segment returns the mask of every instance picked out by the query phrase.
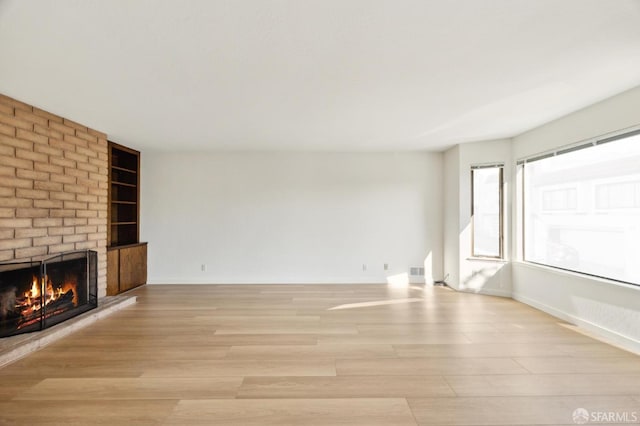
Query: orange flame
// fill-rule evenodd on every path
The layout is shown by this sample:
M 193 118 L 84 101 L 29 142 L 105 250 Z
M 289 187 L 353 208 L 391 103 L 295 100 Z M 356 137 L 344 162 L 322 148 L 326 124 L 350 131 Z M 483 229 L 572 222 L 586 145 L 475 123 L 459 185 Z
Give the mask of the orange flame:
M 21 305 L 27 309 L 27 312 L 35 312 L 43 308 L 40 300 L 41 294 L 41 289 L 44 288 L 44 304 L 45 306 L 57 300 L 71 290 L 73 297 L 72 302 L 74 306 L 77 306 L 78 301 L 76 288 L 78 283 L 69 281 L 64 282 L 60 287 L 54 288 L 52 281 L 46 275 L 42 280 L 42 284 L 39 284 L 37 276 L 33 276 L 32 285 L 30 290 L 24 293 L 25 300 Z

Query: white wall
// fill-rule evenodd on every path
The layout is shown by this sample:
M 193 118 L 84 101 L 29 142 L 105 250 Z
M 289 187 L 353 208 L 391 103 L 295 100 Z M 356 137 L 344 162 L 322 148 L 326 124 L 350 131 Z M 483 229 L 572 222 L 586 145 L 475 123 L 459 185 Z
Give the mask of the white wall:
M 178 153 L 144 152 L 142 158 L 141 238 L 149 243 L 149 283 L 334 283 L 385 282 L 387 276 L 408 272 L 410 266 L 422 266 L 428 257 L 433 266 L 432 277 L 442 279 L 442 155 L 438 153 L 368 153 Z M 385 262 L 391 267 L 387 272 L 382 269 Z M 201 264 L 207 264 L 207 271 L 201 271 Z
M 508 195 L 509 182 L 511 178 L 511 140 L 497 140 L 458 145 L 445 152 L 444 172 L 445 198 L 445 227 L 444 274 L 448 275 L 447 284 L 458 290 L 510 297 L 511 293 L 511 274 L 508 262 L 471 258 L 471 166 L 492 163 L 504 163 L 505 196 L 503 213 L 505 220 L 505 260 L 509 259 L 510 210 L 511 206 L 511 199 Z
M 513 297 L 614 340 L 636 351 L 640 351 L 640 287 L 628 286 L 515 261 L 512 265 Z M 639 87 L 528 132 L 513 139 L 512 153 L 514 162 L 520 158 L 584 140 L 640 125 L 640 87 Z M 513 233 L 516 246 L 521 244 L 519 233 Z
M 462 230 L 460 224 L 460 146 L 456 145 L 444 153 L 444 168 L 443 172 L 444 194 L 444 236 L 443 240 L 444 248 L 443 272 L 447 284 L 455 289 L 459 289 L 460 265 L 460 234 Z

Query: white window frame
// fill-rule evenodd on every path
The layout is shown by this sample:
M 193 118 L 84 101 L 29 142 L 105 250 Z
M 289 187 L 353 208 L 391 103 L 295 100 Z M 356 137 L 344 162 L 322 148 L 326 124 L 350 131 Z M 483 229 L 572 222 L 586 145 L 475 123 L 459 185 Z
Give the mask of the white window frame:
M 575 151 L 588 148 L 626 138 L 635 136 L 640 134 L 640 128 L 626 129 L 603 136 L 580 142 L 576 144 L 570 145 L 554 150 L 536 154 L 532 156 L 519 159 L 516 163 L 516 180 L 518 196 L 518 204 L 519 210 L 517 214 L 518 233 L 520 237 L 520 242 L 517 246 L 519 252 L 517 258 L 523 263 L 557 270 L 602 280 L 608 282 L 636 287 L 640 287 L 640 283 L 635 283 L 604 276 L 591 274 L 589 273 L 528 260 L 526 258 L 526 207 L 525 182 L 526 164 L 532 162 Z
M 471 257 L 475 259 L 479 259 L 504 260 L 504 163 L 493 163 L 495 164 L 473 165 L 471 167 L 471 221 Z M 499 169 L 499 180 L 498 184 L 499 188 L 499 233 L 498 237 L 499 247 L 499 254 L 496 256 L 491 256 L 484 254 L 477 254 L 475 244 L 475 231 L 474 208 L 475 203 L 474 184 L 474 170 L 487 169 L 489 168 L 495 168 Z

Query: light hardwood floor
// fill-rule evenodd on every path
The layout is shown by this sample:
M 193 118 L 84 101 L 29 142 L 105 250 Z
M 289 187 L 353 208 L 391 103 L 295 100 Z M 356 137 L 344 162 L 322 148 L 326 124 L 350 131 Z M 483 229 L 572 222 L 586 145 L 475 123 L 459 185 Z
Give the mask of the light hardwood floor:
M 457 293 L 445 288 L 417 286 L 397 289 L 382 285 L 219 285 L 215 286 L 147 286 L 134 291 L 140 302 L 0 370 L 0 424 L 127 425 L 167 424 L 180 425 L 571 425 L 573 411 L 580 407 L 593 411 L 640 413 L 640 357 L 578 333 L 569 324 L 509 299 Z

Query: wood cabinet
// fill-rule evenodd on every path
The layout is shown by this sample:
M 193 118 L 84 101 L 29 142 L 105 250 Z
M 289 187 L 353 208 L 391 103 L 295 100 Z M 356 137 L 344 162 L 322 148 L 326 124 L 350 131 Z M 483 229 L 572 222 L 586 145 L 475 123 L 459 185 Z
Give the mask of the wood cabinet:
M 107 249 L 107 295 L 115 295 L 139 286 L 145 284 L 147 279 L 147 243 L 140 243 L 131 245 L 116 247 L 111 247 Z
M 114 295 L 146 283 L 147 275 L 147 243 L 139 243 L 140 193 L 140 152 L 113 142 L 109 142 L 109 194 L 108 227 L 107 270 L 107 295 Z

